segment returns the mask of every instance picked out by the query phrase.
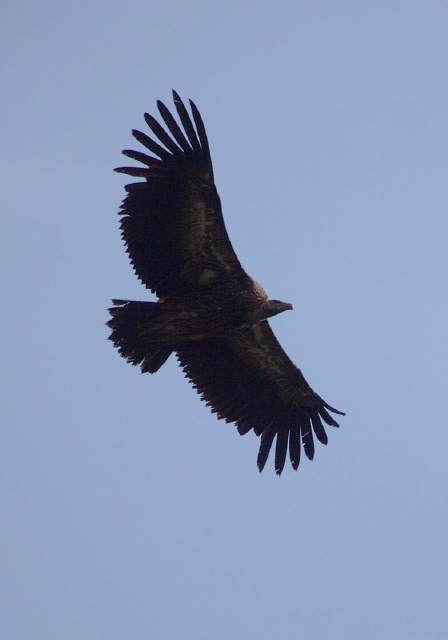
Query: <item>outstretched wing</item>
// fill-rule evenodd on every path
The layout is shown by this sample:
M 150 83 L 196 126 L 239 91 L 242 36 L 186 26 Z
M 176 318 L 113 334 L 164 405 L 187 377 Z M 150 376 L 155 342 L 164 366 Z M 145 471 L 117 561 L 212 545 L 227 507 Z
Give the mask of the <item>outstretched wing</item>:
M 167 131 L 151 115 L 145 114 L 145 120 L 158 142 L 139 131 L 133 131 L 134 137 L 151 152 L 151 156 L 138 151 L 124 150 L 123 154 L 145 165 L 145 167 L 121 167 L 115 171 L 142 178 L 147 181 L 126 185 L 127 195 L 121 207 L 121 223 L 122 235 L 136 274 L 145 285 L 159 296 L 191 292 L 203 287 L 213 287 L 215 291 L 238 287 L 245 287 L 250 279 L 242 268 L 232 247 L 224 224 L 219 196 L 214 183 L 213 171 L 208 142 L 202 119 L 194 103 L 190 101 L 193 122 L 178 94 L 173 91 L 174 103 L 181 123 L 181 127 L 164 104 L 158 100 L 157 105 Z
M 237 425 L 239 433 L 243 435 L 252 429 L 262 438 L 257 461 L 260 472 L 264 467 L 274 440 L 277 435 L 275 451 L 275 471 L 280 475 L 284 467 L 288 446 L 290 459 L 294 469 L 298 469 L 302 443 L 305 454 L 311 460 L 314 456 L 314 444 L 313 433 L 321 443 L 327 444 L 327 436 L 322 422 L 335 427 L 339 426 L 329 412 L 344 414 L 328 405 L 311 389 L 298 367 L 291 361 L 278 342 L 266 320 L 249 328 L 241 329 L 227 336 L 215 337 L 195 343 L 187 343 L 180 345 L 177 351 L 179 361 L 186 375 L 206 402 L 219 417 Z

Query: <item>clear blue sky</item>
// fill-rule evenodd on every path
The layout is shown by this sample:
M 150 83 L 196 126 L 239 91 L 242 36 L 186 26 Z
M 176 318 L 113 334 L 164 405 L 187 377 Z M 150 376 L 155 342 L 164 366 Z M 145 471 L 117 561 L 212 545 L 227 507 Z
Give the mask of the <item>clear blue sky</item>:
M 98 1 L 72 3 L 12 1 L 2 10 L 1 199 L 2 314 L 1 545 L 2 610 L 0 636 L 6 640 L 210 640 L 268 640 L 291 636 L 310 640 L 447 639 L 447 466 L 448 84 L 448 5 L 443 1 L 313 2 Z M 295 310 L 271 321 L 278 338 L 312 385 L 329 403 L 347 412 L 339 430 L 329 429 L 329 446 L 317 445 L 315 460 L 276 477 L 271 458 L 261 476 L 256 469 L 257 438 L 251 433 L 241 439 L 233 426 L 217 421 L 184 379 L 173 357 L 156 376 L 142 375 L 123 361 L 107 340 L 106 311 L 111 298 L 150 299 L 130 268 L 119 236 L 117 212 L 127 179 L 111 171 L 122 164 L 121 149 L 135 147 L 130 129 L 144 128 L 143 111 L 154 112 L 157 98 L 170 104 L 172 88 L 198 104 L 206 125 L 228 230 L 244 267 L 275 297 L 295 303 Z

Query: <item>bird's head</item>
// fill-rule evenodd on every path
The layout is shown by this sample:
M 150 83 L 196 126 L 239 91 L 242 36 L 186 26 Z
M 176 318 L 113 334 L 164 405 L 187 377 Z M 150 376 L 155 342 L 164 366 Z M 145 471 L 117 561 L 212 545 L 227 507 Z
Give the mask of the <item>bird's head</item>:
M 268 299 L 265 304 L 265 308 L 267 313 L 266 318 L 274 316 L 284 311 L 293 309 L 293 304 L 287 303 L 277 300 L 272 299 Z

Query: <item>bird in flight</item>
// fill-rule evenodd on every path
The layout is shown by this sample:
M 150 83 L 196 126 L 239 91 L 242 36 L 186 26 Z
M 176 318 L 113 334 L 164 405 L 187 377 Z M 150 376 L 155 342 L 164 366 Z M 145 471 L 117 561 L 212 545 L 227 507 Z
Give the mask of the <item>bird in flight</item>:
M 206 403 L 219 418 L 236 425 L 241 436 L 252 430 L 261 438 L 257 462 L 259 470 L 263 469 L 275 439 L 275 472 L 282 474 L 288 452 L 293 469 L 298 469 L 302 447 L 309 460 L 314 458 L 314 436 L 325 445 L 328 440 L 323 423 L 335 427 L 339 426 L 330 413 L 345 415 L 329 405 L 311 389 L 300 370 L 290 359 L 277 340 L 267 319 L 292 308 L 291 304 L 270 298 L 262 287 L 244 271 L 234 251 L 225 227 L 220 200 L 215 184 L 209 146 L 203 122 L 197 107 L 190 101 L 191 116 L 177 93 L 173 91 L 174 103 L 180 125 L 162 101 L 156 102 L 164 127 L 150 114 L 143 116 L 154 137 L 134 129 L 133 135 L 151 154 L 126 149 L 123 154 L 143 165 L 138 167 L 121 167 L 115 171 L 145 180 L 128 184 L 120 212 L 122 236 L 135 273 L 148 290 L 156 294 L 157 302 L 114 300 L 108 324 L 112 332 L 109 338 L 128 363 L 140 366 L 142 372 L 155 373 L 174 351 L 186 376 Z

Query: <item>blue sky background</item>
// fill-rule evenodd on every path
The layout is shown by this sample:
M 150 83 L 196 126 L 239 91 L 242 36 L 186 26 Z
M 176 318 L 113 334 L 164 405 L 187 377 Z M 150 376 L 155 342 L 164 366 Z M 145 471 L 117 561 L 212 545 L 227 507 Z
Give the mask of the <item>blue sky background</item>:
M 2 608 L 0 637 L 10 640 L 246 639 L 303 638 L 441 640 L 448 637 L 447 605 L 447 341 L 448 5 L 443 1 L 313 2 L 99 1 L 62 2 L 9 2 L 2 11 L 2 145 L 2 295 L 1 566 Z M 296 309 L 271 321 L 278 338 L 314 388 L 332 405 L 348 412 L 339 430 L 329 429 L 329 446 L 317 445 L 315 459 L 276 478 L 271 458 L 261 476 L 256 469 L 257 438 L 216 420 L 187 383 L 173 357 L 155 376 L 143 375 L 125 363 L 107 340 L 106 309 L 111 298 L 150 299 L 129 265 L 119 236 L 117 212 L 127 179 L 111 171 L 122 164 L 121 148 L 137 148 L 130 129 L 144 129 L 143 111 L 154 113 L 157 98 L 171 105 L 171 87 L 197 103 L 205 121 L 228 230 L 244 267 L 275 297 L 292 302 Z

